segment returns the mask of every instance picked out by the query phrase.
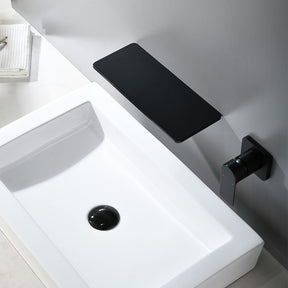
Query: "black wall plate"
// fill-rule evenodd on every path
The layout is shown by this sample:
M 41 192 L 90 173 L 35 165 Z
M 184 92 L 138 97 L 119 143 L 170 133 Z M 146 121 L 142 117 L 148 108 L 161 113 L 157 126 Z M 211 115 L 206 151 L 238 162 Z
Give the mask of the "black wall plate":
M 93 65 L 94 69 L 104 77 L 144 114 L 161 128 L 177 142 L 181 142 L 192 136 L 217 121 L 221 118 L 221 114 L 154 58 L 137 44 L 133 43 L 97 61 Z
M 254 172 L 261 180 L 265 180 L 269 179 L 271 172 L 272 164 L 273 160 L 273 156 L 264 148 L 250 136 L 247 136 L 242 139 L 241 154 L 242 154 L 250 149 L 255 149 L 262 154 L 263 163 L 261 169 L 260 169 L 255 172 Z

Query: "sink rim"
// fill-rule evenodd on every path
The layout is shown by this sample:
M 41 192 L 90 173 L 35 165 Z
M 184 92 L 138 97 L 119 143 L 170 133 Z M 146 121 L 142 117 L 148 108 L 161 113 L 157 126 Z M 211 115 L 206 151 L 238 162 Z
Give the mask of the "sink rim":
M 129 120 L 129 126 L 122 126 L 122 132 L 131 135 L 138 135 L 131 141 L 140 143 L 144 146 L 148 154 L 152 155 L 157 158 L 157 162 L 162 163 L 165 170 L 172 174 L 177 182 L 181 184 L 184 189 L 176 196 L 185 198 L 185 193 L 192 193 L 203 206 L 210 211 L 213 215 L 231 234 L 232 239 L 211 253 L 196 265 L 188 269 L 186 277 L 187 281 L 194 282 L 189 285 L 197 285 L 213 275 L 214 271 L 218 271 L 235 261 L 244 254 L 252 250 L 263 246 L 263 240 L 239 217 L 221 200 L 170 151 L 139 123 L 104 90 L 97 83 L 91 83 L 19 119 L 4 127 L 0 131 L 0 147 L 12 140 L 50 120 L 86 102 L 89 102 L 96 106 L 98 110 L 103 111 L 109 110 L 115 123 L 122 124 Z M 0 204 L 0 214 L 11 228 L 16 232 L 18 236 L 27 248 L 31 251 L 34 256 L 49 273 L 60 287 L 65 287 L 64 283 L 72 283 L 78 287 L 87 287 L 69 263 L 62 257 L 61 252 L 55 250 L 53 243 L 42 232 L 40 228 L 36 226 L 34 221 L 17 201 L 6 187 L 0 182 L 0 196 L 3 200 Z M 194 184 L 201 182 L 204 191 L 190 191 Z M 56 270 L 53 266 L 54 259 L 59 259 L 58 263 L 63 263 L 62 268 L 68 272 L 64 273 L 58 266 Z M 47 259 L 47 254 L 53 254 L 53 261 Z M 69 279 L 64 279 L 63 274 L 69 275 Z M 189 279 L 188 275 L 194 275 L 193 280 Z M 229 249 L 232 253 L 225 253 L 225 249 Z M 41 241 L 35 241 L 36 238 L 41 239 Z M 27 230 L 23 227 L 30 227 Z M 37 237 L 30 236 L 37 235 Z

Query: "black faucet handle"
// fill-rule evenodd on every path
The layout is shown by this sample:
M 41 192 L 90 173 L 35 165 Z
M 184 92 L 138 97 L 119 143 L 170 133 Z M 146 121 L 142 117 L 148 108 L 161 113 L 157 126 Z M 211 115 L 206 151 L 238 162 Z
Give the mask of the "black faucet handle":
M 229 161 L 222 165 L 220 184 L 220 194 L 225 201 L 232 205 L 234 204 L 235 194 L 236 183 L 248 176 L 247 175 L 247 169 L 243 162 L 239 161 L 240 160 L 236 158 Z
M 235 188 L 237 181 L 236 182 L 236 177 L 232 169 L 231 168 L 234 164 L 234 159 L 229 161 L 223 165 L 221 170 L 220 189 L 220 195 L 225 201 L 231 205 L 235 204 L 234 203 L 235 195 Z
M 270 176 L 271 169 L 273 158 L 269 152 L 268 152 L 250 136 L 245 136 L 242 141 L 242 145 L 241 154 L 235 158 L 223 164 L 221 171 L 220 188 L 220 194 L 223 199 L 232 206 L 234 204 L 236 183 L 240 181 L 253 173 L 255 173 L 260 179 L 265 180 L 269 178 Z

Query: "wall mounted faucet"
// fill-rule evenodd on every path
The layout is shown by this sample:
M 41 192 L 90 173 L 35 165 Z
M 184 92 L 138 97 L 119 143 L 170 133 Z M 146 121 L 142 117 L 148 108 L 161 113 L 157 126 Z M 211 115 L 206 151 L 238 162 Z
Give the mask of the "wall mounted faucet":
M 253 173 L 255 173 L 262 181 L 269 179 L 270 175 L 273 158 L 271 154 L 267 151 L 258 143 L 250 136 L 245 136 L 242 140 L 241 154 L 235 158 L 223 164 L 221 172 L 220 189 L 220 194 L 223 199 L 232 206 L 234 204 L 236 183 L 240 181 Z
M 139 45 L 135 43 L 131 43 L 117 51 L 97 61 L 93 65 L 94 69 L 104 77 L 144 114 L 177 142 L 182 142 L 216 122 L 223 116 L 213 107 L 153 57 Z

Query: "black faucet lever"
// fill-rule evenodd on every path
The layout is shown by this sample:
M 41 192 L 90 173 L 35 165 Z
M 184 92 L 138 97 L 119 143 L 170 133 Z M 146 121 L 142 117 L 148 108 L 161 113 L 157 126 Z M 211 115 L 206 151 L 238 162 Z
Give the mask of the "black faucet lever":
M 242 139 L 242 143 L 241 154 L 235 158 L 223 164 L 221 172 L 220 189 L 220 194 L 223 199 L 231 205 L 234 205 L 236 183 L 240 181 L 253 173 L 255 173 L 259 178 L 263 180 L 267 180 L 270 176 L 272 163 L 273 159 L 272 155 L 267 151 L 258 143 L 250 136 L 247 136 Z

